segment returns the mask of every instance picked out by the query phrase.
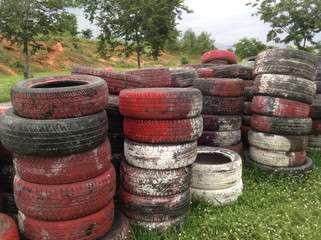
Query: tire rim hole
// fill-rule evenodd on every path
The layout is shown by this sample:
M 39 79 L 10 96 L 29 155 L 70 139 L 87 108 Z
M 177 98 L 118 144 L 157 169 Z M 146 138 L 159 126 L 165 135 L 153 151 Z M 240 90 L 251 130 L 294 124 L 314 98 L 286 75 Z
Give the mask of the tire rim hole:
M 84 85 L 88 84 L 86 82 L 78 81 L 54 81 L 52 82 L 48 82 L 34 85 L 32 88 L 57 88 L 72 87 Z
M 221 154 L 217 153 L 198 153 L 196 160 L 197 163 L 202 164 L 223 164 L 230 163 L 231 161 L 231 159 Z

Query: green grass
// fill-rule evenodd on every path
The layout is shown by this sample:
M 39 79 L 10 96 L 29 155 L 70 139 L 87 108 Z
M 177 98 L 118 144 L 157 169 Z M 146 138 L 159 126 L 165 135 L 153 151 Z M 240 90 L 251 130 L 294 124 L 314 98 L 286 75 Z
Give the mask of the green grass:
M 243 180 L 244 186 L 243 193 L 236 203 L 221 207 L 216 207 L 203 200 L 192 200 L 190 212 L 188 219 L 180 228 L 168 230 L 161 234 L 145 231 L 141 228 L 137 227 L 131 227 L 131 239 L 135 240 L 164 239 L 171 239 L 175 240 L 184 239 L 192 240 L 197 239 L 207 240 L 212 239 L 224 239 L 228 240 L 245 239 L 301 239 L 310 240 L 321 239 L 321 232 L 320 228 L 321 216 L 321 151 L 314 152 L 309 150 L 308 155 L 314 160 L 315 166 L 313 173 L 309 176 L 302 177 L 288 176 L 278 176 L 266 173 L 258 169 L 252 169 L 243 168 Z

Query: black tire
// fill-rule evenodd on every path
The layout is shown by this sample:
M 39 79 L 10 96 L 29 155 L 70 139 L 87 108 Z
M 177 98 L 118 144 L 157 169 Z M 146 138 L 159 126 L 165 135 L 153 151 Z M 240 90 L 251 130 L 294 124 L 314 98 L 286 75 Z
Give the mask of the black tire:
M 253 72 L 254 68 L 253 67 L 239 66 L 239 73 L 238 78 L 245 80 L 254 80 L 254 77 Z
M 311 105 L 309 116 L 310 117 L 314 119 L 321 119 L 321 94 L 319 94 L 315 96 L 315 99 Z
M 321 148 L 321 134 L 310 134 L 309 137 L 308 142 L 308 146 L 311 147 L 317 148 Z
M 203 96 L 203 103 L 202 114 L 217 115 L 241 115 L 243 110 L 243 104 L 244 100 L 243 96 L 241 97 L 231 97 L 211 96 Z
M 2 165 L 0 168 L 1 168 L 0 173 L 0 180 L 3 191 L 11 193 L 13 192 L 13 181 L 15 174 L 15 169 L 13 165 Z
M 252 101 L 253 97 L 253 88 L 251 87 L 247 87 L 245 88 L 244 89 L 244 101 Z
M 171 77 L 171 87 L 187 87 L 192 86 L 195 79 L 197 78 L 198 74 L 196 70 L 194 69 L 170 69 Z
M 220 115 L 208 115 L 202 114 L 203 120 L 203 130 L 206 131 L 231 131 L 240 129 L 242 122 L 242 117 L 239 115 L 226 115 L 228 116 Z
M 253 95 L 262 95 L 267 96 L 278 97 L 310 104 L 312 103 L 316 90 L 316 84 L 313 82 L 303 78 L 292 76 L 287 75 L 267 74 L 263 74 L 257 76 L 254 82 L 253 91 Z
M 237 78 L 239 75 L 239 69 L 240 69 L 239 65 L 233 64 L 231 65 L 227 65 L 219 66 L 212 68 L 214 72 L 215 77 L 218 78 Z
M 316 84 L 316 92 L 317 94 L 321 94 L 321 80 L 319 80 L 315 82 Z
M 278 167 L 265 165 L 257 163 L 256 163 L 251 159 L 250 158 L 249 153 L 245 158 L 245 165 L 251 168 L 258 168 L 268 172 L 274 173 L 278 175 L 281 174 L 290 174 L 299 176 L 302 175 L 308 174 L 312 172 L 314 167 L 314 164 L 311 158 L 307 157 L 306 156 L 306 160 L 305 164 L 302 165 L 297 167 Z
M 234 131 L 223 131 L 219 132 L 203 131 L 203 132 L 202 136 L 198 139 L 198 143 L 199 145 L 208 146 L 223 147 L 235 145 L 239 143 L 241 139 L 241 130 L 236 130 Z
M 6 148 L 15 153 L 24 155 L 39 156 L 61 156 L 74 154 L 92 149 L 103 143 L 105 140 L 108 128 L 108 121 L 106 112 L 104 110 L 94 114 L 75 118 L 52 120 L 44 120 L 28 119 L 22 118 L 15 114 L 12 108 L 9 109 L 0 116 L 0 126 L 2 143 Z

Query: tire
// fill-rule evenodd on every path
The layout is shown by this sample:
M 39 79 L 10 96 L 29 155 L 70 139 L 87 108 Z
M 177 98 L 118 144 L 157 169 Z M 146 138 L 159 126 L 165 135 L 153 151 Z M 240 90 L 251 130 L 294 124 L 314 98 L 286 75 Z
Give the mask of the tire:
M 316 74 L 316 58 L 311 54 L 307 52 L 299 50 L 287 49 L 271 49 L 260 52 L 256 57 L 254 72 L 253 72 L 255 76 L 262 74 L 279 74 L 290 75 L 305 78 L 314 81 Z
M 129 165 L 126 161 L 122 161 L 121 166 L 120 172 L 122 187 L 128 192 L 135 195 L 154 196 L 168 196 L 176 194 L 188 190 L 191 184 L 192 170 L 190 166 L 176 169 L 164 170 L 153 170 L 149 169 L 139 168 Z
M 241 156 L 242 158 L 243 152 L 243 144 L 242 142 L 238 142 L 240 143 L 231 146 L 221 147 L 224 149 L 230 150 L 235 152 Z
M 111 159 L 111 147 L 108 138 L 106 138 L 105 142 L 94 149 L 84 152 L 62 157 L 39 157 L 23 155 L 15 155 L 14 162 L 15 168 L 19 177 L 24 180 L 32 183 L 45 184 L 65 184 L 85 181 L 96 177 L 106 172 L 110 165 Z
M 129 224 L 127 219 L 124 214 L 119 211 L 120 210 L 115 210 L 113 224 L 108 232 L 101 240 L 121 240 L 130 239 L 130 233 Z
M 321 95 L 316 95 L 316 97 L 311 106 L 309 116 L 310 117 L 314 119 L 321 119 L 321 99 L 319 99 Z
M 193 199 L 197 199 L 202 198 L 207 201 L 215 205 L 216 206 L 220 206 L 230 204 L 236 202 L 238 198 L 242 193 L 243 187 L 243 183 L 241 178 L 238 183 L 234 186 L 226 189 L 214 190 L 210 190 L 202 189 L 192 188 L 192 193 Z
M 242 66 L 239 66 L 239 75 L 237 77 L 244 80 L 254 80 L 254 76 L 253 73 L 254 67 L 250 67 L 244 66 L 240 65 Z
M 197 68 L 198 78 L 214 78 L 216 77 L 215 75 L 215 71 L 214 73 L 213 69 L 207 68 L 199 68 L 198 70 Z
M 226 115 L 228 116 L 220 115 L 208 115 L 202 114 L 203 122 L 203 130 L 206 131 L 231 131 L 240 129 L 242 122 L 242 116 L 236 115 Z
M 19 236 L 17 226 L 13 219 L 9 216 L 5 214 L 1 213 L 0 214 L 0 227 L 1 225 L 0 232 L 0 239 L 5 240 L 19 240 Z
M 150 68 L 144 69 L 132 70 L 124 71 L 124 73 L 129 74 L 140 76 L 144 81 L 144 83 L 143 88 L 162 87 L 169 87 L 171 84 L 171 75 L 169 69 L 169 68 L 162 67 L 160 68 Z
M 243 106 L 243 114 L 251 115 L 253 113 L 252 108 L 252 106 L 251 108 L 253 102 L 251 101 L 244 101 Z
M 5 111 L 8 109 L 12 107 L 12 106 L 11 102 L 4 102 L 0 103 L 0 115 Z
M 186 87 L 193 86 L 193 83 L 196 78 L 197 78 L 198 74 L 196 70 L 194 69 L 171 69 L 170 67 L 171 79 L 171 83 L 170 87 Z
M 313 119 L 312 122 L 312 128 L 311 133 L 314 134 L 321 134 L 321 119 L 319 120 L 317 120 Z
M 108 121 L 106 112 L 104 110 L 94 114 L 80 117 L 56 120 L 44 120 L 28 119 L 20 117 L 14 113 L 12 108 L 9 109 L 0 116 L 0 130 L 2 143 L 7 149 L 15 153 L 23 155 L 40 156 L 61 156 L 70 155 L 92 149 L 103 143 L 105 140 L 108 128 Z
M 113 223 L 114 215 L 114 202 L 113 200 L 104 208 L 99 211 L 85 217 L 64 221 L 45 221 L 33 219 L 25 215 L 21 212 L 19 212 L 19 228 L 22 234 L 26 240 L 58 239 L 79 240 L 90 240 L 101 239 L 108 232 L 111 227 Z
M 124 154 L 122 153 L 114 153 L 116 154 L 112 154 L 111 161 L 115 169 L 116 175 L 116 195 L 118 191 L 121 183 L 120 180 L 120 168 L 121 162 L 125 160 Z
M 138 168 L 150 169 L 159 170 L 165 170 L 176 169 L 189 166 L 194 162 L 197 156 L 197 142 L 195 141 L 178 144 L 153 144 L 141 143 L 125 139 L 124 145 L 124 149 L 125 157 L 128 163 Z
M 217 115 L 241 115 L 243 111 L 243 104 L 244 100 L 243 96 L 241 97 L 231 97 L 211 96 L 203 96 L 203 103 L 202 114 Z
M 311 147 L 317 148 L 321 148 L 321 134 L 310 134 L 308 138 L 308 146 Z
M 124 153 L 124 146 L 125 134 L 123 133 L 117 133 L 109 132 L 108 135 L 108 137 L 110 140 L 112 154 L 120 153 Z
M 237 64 L 237 56 L 232 52 L 225 50 L 213 50 L 207 52 L 202 56 L 201 61 L 202 64 L 207 63 L 218 60 L 221 61 L 225 61 L 231 64 Z
M 316 81 L 315 80 L 316 88 L 316 92 L 317 94 L 321 94 L 321 73 L 320 74 L 320 80 Z M 319 71 L 321 72 L 321 70 Z
M 254 68 L 254 64 L 256 56 L 252 56 L 242 59 L 241 64 L 241 66 Z
M 213 147 L 198 147 L 198 155 L 196 160 L 192 166 L 192 188 L 212 190 L 216 190 L 229 188 L 234 186 L 238 183 L 241 178 L 242 174 L 242 161 L 240 156 L 236 153 L 232 151 L 225 149 Z
M 251 87 L 247 87 L 245 88 L 244 89 L 244 93 L 243 97 L 244 95 L 244 100 L 247 101 L 252 101 L 253 97 L 253 88 Z
M 249 154 L 251 159 L 255 162 L 261 164 L 269 166 L 282 167 L 295 167 L 300 166 L 304 164 L 306 159 L 306 151 L 304 150 L 296 152 L 291 152 L 275 151 L 263 149 L 252 146 L 250 146 Z
M 33 78 L 21 81 L 15 84 L 11 89 L 11 99 L 13 107 L 17 115 L 25 118 L 38 119 L 59 119 L 75 117 L 92 114 L 102 110 L 108 105 L 108 87 L 106 83 L 103 79 L 94 76 L 76 75 L 67 75 L 65 76 L 57 76 Z
M 134 220 L 150 222 L 162 222 L 177 218 L 188 211 L 190 203 L 191 196 L 190 189 L 180 193 L 174 195 L 162 197 L 148 196 L 144 195 L 140 196 L 131 194 L 126 191 L 121 187 L 119 191 L 120 210 L 129 218 Z
M 247 126 L 243 126 L 242 124 L 240 131 L 241 129 L 241 140 L 246 143 L 248 142 L 248 134 L 251 128 L 252 127 Z
M 220 65 L 224 65 L 224 63 L 222 62 L 216 62 L 218 63 L 213 63 L 201 64 L 197 64 L 183 65 L 179 67 L 184 67 L 193 68 L 197 70 L 201 68 L 210 68 Z
M 29 217 L 35 219 L 49 221 L 61 221 L 74 219 L 84 217 L 94 213 L 102 209 L 108 205 L 115 195 L 116 183 L 116 178 L 114 166 L 110 166 L 106 172 L 99 176 L 85 181 L 68 184 L 54 185 L 36 184 L 25 181 L 16 176 L 14 182 L 14 188 L 15 200 L 19 210 Z
M 13 165 L 9 165 L 7 164 L 5 165 L 1 165 L 0 168 L 0 179 L 2 190 L 5 192 L 12 193 L 13 191 L 13 181 L 15 174 L 15 169 Z
M 97 68 L 97 70 L 102 70 L 109 71 L 116 72 L 116 69 L 112 67 L 109 67 L 105 68 Z
M 254 84 L 254 80 L 244 80 L 244 88 L 249 87 L 253 87 Z
M 308 118 L 310 109 L 310 105 L 296 101 L 285 99 L 267 96 L 255 96 L 252 101 L 251 107 L 251 111 L 255 113 L 272 116 L 292 118 Z
M 108 115 L 108 116 L 115 117 L 120 117 L 122 116 L 119 110 L 119 95 L 117 95 L 109 94 L 108 103 L 108 104 L 105 109 Z
M 124 132 L 126 137 L 132 140 L 140 142 L 151 143 L 178 143 L 185 142 L 194 141 L 201 136 L 203 127 L 203 120 L 201 116 L 188 119 L 170 120 L 144 120 L 136 119 L 124 118 Z
M 243 126 L 247 126 L 251 127 L 251 115 L 242 115 L 242 124 Z
M 273 133 L 281 135 L 306 135 L 310 133 L 311 131 L 312 126 L 312 122 L 311 118 L 287 118 L 271 116 L 267 116 L 255 114 L 253 114 L 251 120 L 251 127 L 255 130 L 269 133 Z
M 308 142 L 308 135 L 283 135 L 273 134 L 255 131 L 256 130 L 251 129 L 248 134 L 248 138 L 250 145 L 257 147 L 262 149 L 275 151 L 292 152 L 302 151 L 302 150 L 306 149 Z
M 146 86 L 146 82 L 145 81 L 142 77 L 124 73 L 122 72 L 115 72 L 98 69 L 86 67 L 73 67 L 71 71 L 71 74 L 76 74 L 87 75 L 96 76 L 103 79 L 107 82 L 108 86 L 109 93 L 117 95 L 119 94 L 121 90 L 131 88 L 141 88 Z
M 312 81 L 306 80 L 308 79 L 288 75 L 266 74 L 262 74 L 257 76 L 254 82 L 253 91 L 254 95 L 261 95 L 282 98 L 300 102 L 310 105 L 313 101 L 316 90 L 316 84 Z
M 233 64 L 231 65 L 229 65 L 217 66 L 213 68 L 214 74 L 216 78 L 232 78 L 236 79 L 239 75 L 239 65 Z
M 5 148 L 1 142 L 0 143 L 0 155 L 2 159 L 1 159 L 3 163 L 4 158 L 10 159 L 10 163 L 11 161 L 12 163 L 13 153 Z M 0 134 L 1 136 L 1 132 Z
M 252 160 L 248 154 L 245 159 L 245 165 L 251 168 L 258 168 L 265 171 L 272 173 L 279 174 L 290 174 L 299 176 L 301 175 L 305 175 L 310 173 L 313 171 L 314 165 L 313 161 L 308 157 L 306 157 L 306 160 L 304 164 L 300 166 L 296 167 L 280 167 L 270 166 L 262 164 L 257 163 Z
M 122 91 L 119 96 L 119 105 L 121 114 L 127 117 L 139 119 L 155 119 L 159 120 L 164 119 L 180 119 L 194 117 L 200 114 L 202 109 L 202 95 L 199 90 L 191 88 L 147 88 L 143 89 L 130 89 Z
M 203 132 L 202 136 L 198 139 L 198 143 L 199 145 L 208 146 L 222 147 L 231 146 L 239 143 L 241 139 L 241 132 L 240 130 L 237 130 L 233 131 L 224 131 L 220 132 L 204 131 Z
M 219 78 L 203 79 L 197 78 L 194 82 L 193 86 L 201 91 L 203 95 L 212 96 L 230 96 L 232 97 L 243 96 L 244 90 L 244 85 L 243 80 L 239 79 L 229 79 Z

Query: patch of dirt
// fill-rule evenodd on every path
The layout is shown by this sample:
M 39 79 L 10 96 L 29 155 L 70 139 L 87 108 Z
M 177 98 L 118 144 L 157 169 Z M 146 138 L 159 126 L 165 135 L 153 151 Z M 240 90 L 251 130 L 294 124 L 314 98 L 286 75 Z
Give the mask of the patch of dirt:
M 2 68 L 3 69 L 9 73 L 11 74 L 9 75 L 17 76 L 18 74 L 11 68 L 2 63 L 0 63 L 0 70 Z
M 58 59 L 57 56 L 60 53 L 64 52 L 64 47 L 63 49 L 62 44 L 61 42 L 57 42 L 56 44 L 49 49 L 48 50 L 49 53 L 46 60 L 44 60 L 48 66 L 49 65 L 53 70 L 57 70 L 57 64 L 56 64 Z

